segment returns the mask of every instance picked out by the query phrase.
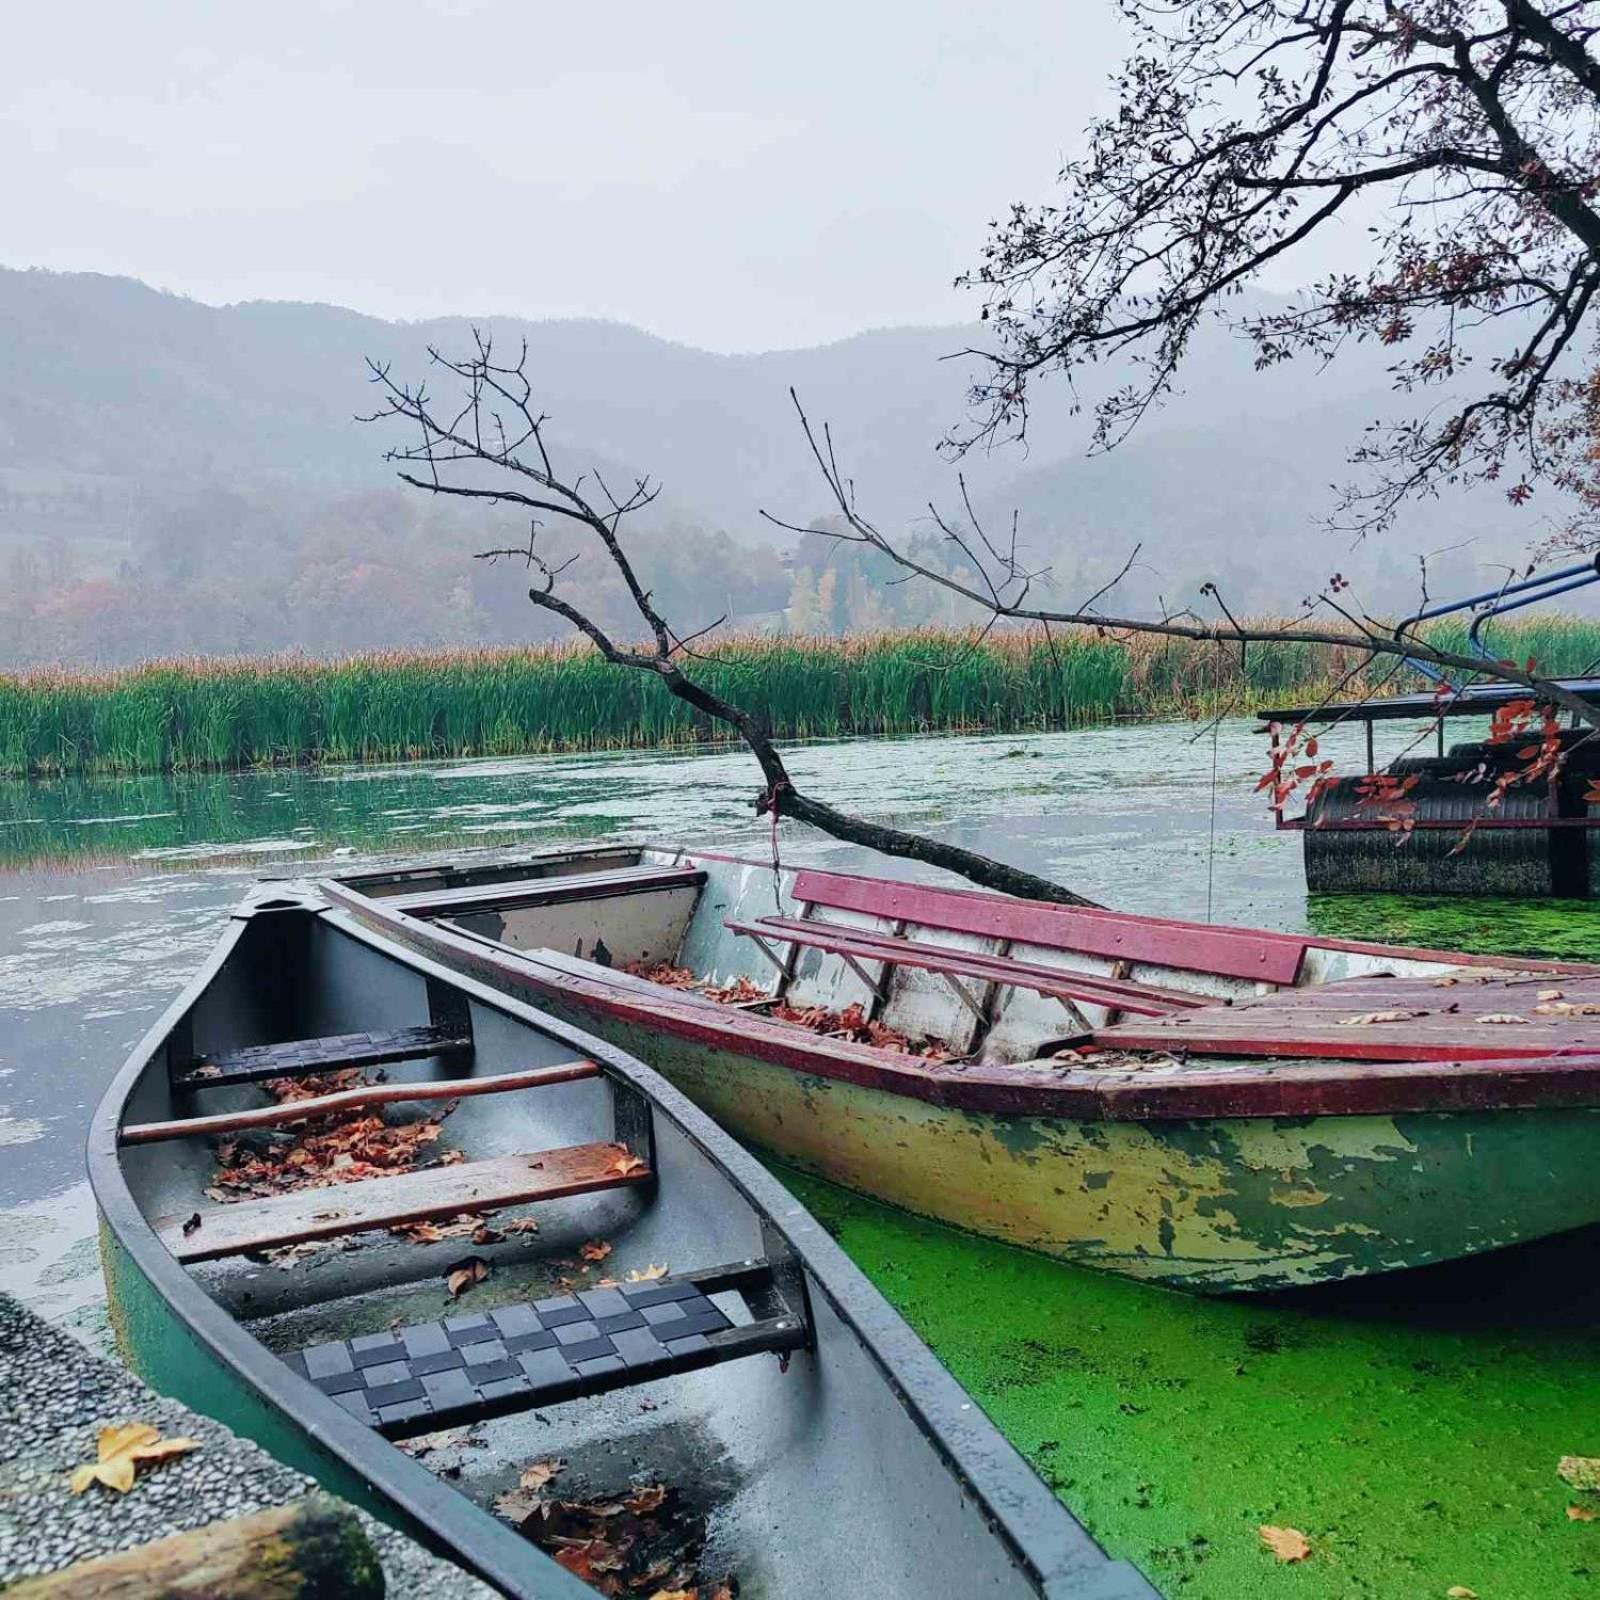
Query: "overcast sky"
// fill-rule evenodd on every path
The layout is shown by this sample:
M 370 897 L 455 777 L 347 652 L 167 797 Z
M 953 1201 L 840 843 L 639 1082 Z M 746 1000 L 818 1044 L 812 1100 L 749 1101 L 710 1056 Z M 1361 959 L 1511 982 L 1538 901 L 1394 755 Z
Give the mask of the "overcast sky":
M 124 273 L 213 303 L 254 298 L 325 300 L 400 319 L 443 313 L 610 317 L 713 350 L 810 345 L 878 325 L 959 320 L 977 308 L 950 280 L 977 260 L 987 220 L 1014 199 L 1041 199 L 1088 116 L 1105 104 L 1104 80 L 1120 53 L 1112 0 L 1014 0 L 987 8 L 953 0 L 808 0 L 802 5 L 613 3 L 553 6 L 541 0 L 275 0 L 271 5 L 175 0 L 61 0 L 10 8 L 0 72 L 0 162 L 6 198 L 0 250 L 7 265 Z

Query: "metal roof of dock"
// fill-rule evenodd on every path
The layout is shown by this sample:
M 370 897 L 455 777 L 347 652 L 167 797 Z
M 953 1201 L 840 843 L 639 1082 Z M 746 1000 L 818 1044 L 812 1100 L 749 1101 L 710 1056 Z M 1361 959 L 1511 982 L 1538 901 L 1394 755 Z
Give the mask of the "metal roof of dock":
M 1263 721 L 1263 732 L 1270 723 L 1289 724 L 1305 721 L 1331 722 L 1347 720 L 1365 722 L 1492 714 L 1499 706 L 1516 700 L 1537 699 L 1536 692 L 1517 684 L 1498 682 L 1472 685 L 1442 697 L 1431 690 L 1414 694 L 1359 701 L 1334 701 L 1318 705 L 1263 708 L 1254 713 Z M 1549 680 L 1590 703 L 1600 705 L 1600 676 Z

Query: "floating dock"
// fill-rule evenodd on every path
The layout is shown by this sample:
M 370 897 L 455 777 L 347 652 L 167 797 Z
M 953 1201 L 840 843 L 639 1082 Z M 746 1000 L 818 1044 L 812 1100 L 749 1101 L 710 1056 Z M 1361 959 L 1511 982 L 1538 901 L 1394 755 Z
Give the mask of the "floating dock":
M 1337 777 L 1317 792 L 1300 815 L 1288 816 L 1284 803 L 1273 806 L 1278 829 L 1302 832 L 1307 888 L 1316 893 L 1389 893 L 1588 898 L 1600 895 L 1600 805 L 1587 796 L 1600 771 L 1600 734 L 1586 727 L 1561 732 L 1567 756 L 1551 780 L 1505 788 L 1492 811 L 1486 803 L 1536 733 L 1498 743 L 1461 741 L 1446 748 L 1445 722 L 1455 717 L 1491 717 L 1506 706 L 1536 698 L 1520 685 L 1490 682 L 1441 695 L 1433 691 L 1372 700 L 1270 708 L 1258 712 L 1277 758 L 1288 731 L 1302 725 L 1324 728 L 1359 722 L 1366 731 L 1366 775 Z M 1404 796 L 1404 810 L 1373 793 L 1373 726 L 1379 721 L 1435 721 L 1433 753 L 1404 755 L 1382 770 L 1399 780 L 1414 779 Z M 1589 703 L 1600 707 L 1600 677 L 1552 680 Z

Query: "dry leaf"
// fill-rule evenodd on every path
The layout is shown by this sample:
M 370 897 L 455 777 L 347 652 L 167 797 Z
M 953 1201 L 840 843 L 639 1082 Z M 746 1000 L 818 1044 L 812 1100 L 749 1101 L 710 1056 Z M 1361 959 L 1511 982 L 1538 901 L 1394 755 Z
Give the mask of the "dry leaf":
M 1574 1504 L 1569 1504 L 1566 1511 L 1568 1518 L 1574 1521 L 1591 1522 L 1600 1517 L 1600 1512 L 1591 1507 Z
M 1477 1592 L 1463 1585 L 1454 1585 L 1446 1591 L 1447 1600 L 1480 1600 Z
M 1272 1552 L 1279 1562 L 1289 1563 L 1305 1560 L 1311 1555 L 1311 1545 L 1302 1531 L 1293 1528 L 1261 1525 L 1258 1530 L 1263 1545 Z
M 1600 1458 L 1591 1458 L 1576 1456 L 1563 1456 L 1558 1463 L 1557 1473 L 1560 1478 L 1571 1486 L 1581 1490 L 1600 1491 Z
M 444 1234 L 436 1224 L 429 1222 L 416 1222 L 397 1226 L 389 1230 L 395 1235 L 415 1243 L 436 1243 L 443 1240 Z
M 490 1274 L 489 1264 L 480 1257 L 471 1257 L 449 1269 L 446 1280 L 448 1290 L 452 1298 L 458 1297 L 475 1284 L 484 1281 Z
M 1365 1026 L 1401 1022 L 1428 1015 L 1427 1010 L 1417 1009 L 1396 1009 L 1366 1013 L 1338 1020 L 1335 1025 L 1344 1026 Z
M 627 1176 L 646 1167 L 647 1163 L 642 1159 L 634 1155 L 625 1153 L 613 1163 L 612 1171 L 616 1174 L 622 1176 Z
M 1491 1025 L 1529 1025 L 1528 1019 L 1520 1015 L 1509 1013 L 1491 1013 L 1478 1016 L 1475 1020 L 1478 1024 Z
M 472 1243 L 483 1246 L 504 1241 L 504 1234 L 485 1222 L 479 1222 L 474 1228 L 471 1235 Z
M 610 1242 L 602 1240 L 592 1240 L 581 1246 L 579 1254 L 585 1261 L 597 1263 L 607 1258 L 612 1252 L 614 1247 Z
M 652 1263 L 643 1270 L 630 1270 L 626 1276 L 626 1281 L 630 1283 L 636 1283 L 656 1280 L 665 1277 L 669 1270 L 667 1264 L 656 1264 Z
M 537 1490 L 543 1488 L 565 1468 L 566 1462 L 561 1458 L 552 1458 L 531 1463 L 523 1472 L 520 1479 L 520 1487 L 527 1490 Z
M 623 1502 L 628 1510 L 640 1515 L 648 1514 L 660 1508 L 667 1498 L 668 1490 L 664 1484 L 643 1486 Z
M 96 1462 L 80 1466 L 73 1472 L 70 1483 L 72 1494 L 82 1494 L 95 1480 L 120 1493 L 125 1493 L 133 1486 L 138 1463 L 159 1461 L 183 1455 L 199 1447 L 198 1441 L 187 1438 L 163 1439 L 158 1428 L 142 1423 L 123 1423 L 104 1426 L 99 1431 Z
M 650 1596 L 648 1600 L 699 1600 L 699 1589 L 691 1589 L 657 1590 Z
M 509 1235 L 538 1232 L 539 1227 L 538 1222 L 530 1217 L 512 1220 L 499 1225 L 500 1230 L 504 1235 Z
M 1538 990 L 1537 999 L 1542 1002 L 1558 1001 L 1564 998 L 1564 991 L 1556 988 Z
M 1536 1015 L 1581 1016 L 1600 1015 L 1600 1004 L 1572 1002 L 1557 1000 L 1537 1005 L 1533 1008 Z

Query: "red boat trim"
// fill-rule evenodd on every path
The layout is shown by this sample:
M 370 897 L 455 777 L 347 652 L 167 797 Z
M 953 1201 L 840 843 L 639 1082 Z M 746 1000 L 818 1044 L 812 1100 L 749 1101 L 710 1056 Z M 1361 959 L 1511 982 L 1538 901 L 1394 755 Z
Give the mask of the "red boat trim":
M 855 1084 L 974 1114 L 1108 1121 L 1368 1115 L 1600 1106 L 1600 1054 L 1521 1060 L 1390 1063 L 1348 1062 L 1310 1067 L 1282 1062 L 1225 1071 L 1097 1071 L 1076 1065 L 1055 1070 L 1038 1066 L 962 1065 L 926 1061 L 903 1053 L 833 1040 L 661 988 L 652 994 L 611 981 L 604 969 L 568 958 L 512 952 L 488 941 L 394 912 L 330 880 L 320 886 L 327 898 L 385 936 L 535 1005 L 560 1007 L 822 1078 Z

